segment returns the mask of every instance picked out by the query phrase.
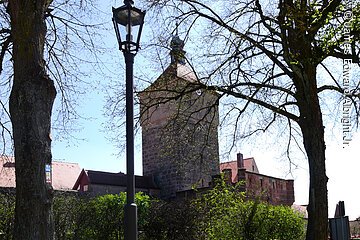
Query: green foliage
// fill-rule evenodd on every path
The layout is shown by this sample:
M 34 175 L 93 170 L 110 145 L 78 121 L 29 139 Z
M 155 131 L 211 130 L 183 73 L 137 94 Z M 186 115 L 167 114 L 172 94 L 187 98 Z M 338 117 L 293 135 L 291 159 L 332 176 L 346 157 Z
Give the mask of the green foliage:
M 151 202 L 151 206 L 149 209 L 149 216 L 147 224 L 145 226 L 144 239 L 149 240 L 188 240 L 199 239 L 196 237 L 198 232 L 197 223 L 199 220 L 199 216 L 197 211 L 191 203 L 187 201 L 182 201 L 166 202 L 159 200 L 155 200 Z
M 237 239 L 236 231 L 231 228 L 236 227 L 241 227 L 237 226 L 237 222 L 238 216 L 236 216 L 238 207 L 244 203 L 244 194 L 241 190 L 241 185 L 239 184 L 232 186 L 227 184 L 222 180 L 217 182 L 216 186 L 208 192 L 203 195 L 198 199 L 194 200 L 194 204 L 198 210 L 201 215 L 203 216 L 203 220 L 199 223 L 199 227 L 202 231 L 206 233 L 206 239 Z
M 141 232 L 145 230 L 144 228 L 148 221 L 148 220 L 153 216 L 149 215 L 149 209 L 151 205 L 152 200 L 151 199 L 149 196 L 143 193 L 139 192 L 140 193 L 136 193 L 135 197 L 135 201 L 137 205 L 138 211 L 138 222 L 139 232 Z
M 267 240 L 271 239 L 284 240 L 298 240 L 304 238 L 305 223 L 301 216 L 293 211 L 290 207 L 282 206 L 274 206 L 264 203 L 260 203 L 256 201 L 246 200 L 243 192 L 241 192 L 241 185 L 237 185 L 233 186 L 225 184 L 224 181 L 219 181 L 215 188 L 214 188 L 195 201 L 194 203 L 202 216 L 202 220 L 199 227 L 201 232 L 207 233 L 200 239 L 208 239 L 215 240 L 219 239 L 238 240 Z
M 123 231 L 123 208 L 126 201 L 125 194 L 120 194 L 118 195 L 106 195 L 95 198 L 88 201 L 80 207 L 80 213 L 78 217 L 77 223 L 78 227 L 75 233 L 76 239 L 94 239 L 92 240 L 101 239 L 122 239 Z
M 56 239 L 63 239 L 65 240 L 69 239 L 73 239 L 72 236 L 76 229 L 76 222 L 79 212 L 84 200 L 72 195 L 59 194 L 55 196 L 53 204 L 53 211 L 55 230 L 55 235 L 54 233 Z
M 105 239 L 110 240 L 119 240 L 124 239 L 124 206 L 126 202 L 126 193 L 123 192 L 117 195 L 106 195 L 95 198 L 88 201 L 80 207 L 80 213 L 78 216 L 77 225 L 77 229 L 74 235 L 75 239 L 83 240 L 84 239 L 101 240 Z M 138 207 L 139 229 L 143 228 L 143 225 L 146 221 L 148 209 L 147 209 L 150 203 L 150 197 L 142 193 L 137 193 L 135 196 Z
M 126 193 L 121 193 L 118 195 L 106 195 L 93 198 L 86 196 L 81 196 L 63 193 L 56 193 L 53 202 L 53 214 L 55 226 L 55 238 L 61 240 L 105 240 L 119 240 L 124 239 L 123 235 L 124 231 L 123 221 L 124 207 L 126 200 Z M 15 193 L 10 194 L 0 194 L 0 240 L 12 239 L 14 218 L 15 200 Z M 150 205 L 150 197 L 142 193 L 137 193 L 135 197 L 138 206 L 139 224 L 139 230 L 143 227 L 148 218 L 148 209 Z
M 245 222 L 243 231 L 245 236 L 239 239 L 254 239 L 264 240 L 268 239 L 287 240 L 295 240 L 304 239 L 305 223 L 301 216 L 293 211 L 290 207 L 282 206 L 273 206 L 268 204 L 249 201 L 242 206 L 246 209 L 249 209 L 246 214 L 241 216 Z
M 295 240 L 303 239 L 305 227 L 301 216 L 288 207 L 282 206 L 274 206 L 264 203 L 246 200 L 240 184 L 233 186 L 225 184 L 221 179 L 214 188 L 190 201 L 179 201 L 167 202 L 153 199 L 142 193 L 136 193 L 136 201 L 138 208 L 139 240 L 215 240 L 219 239 L 234 240 L 267 240 L 271 239 L 282 240 Z M 55 227 L 55 238 L 61 240 L 120 240 L 124 239 L 123 209 L 126 202 L 126 193 L 115 195 L 106 195 L 93 198 L 69 194 L 62 194 L 56 193 L 53 208 Z M 0 194 L 0 240 L 12 239 L 15 199 L 14 194 Z
M 12 239 L 12 235 L 14 226 L 14 220 L 15 202 L 15 198 L 14 194 L 8 193 L 0 193 L 0 239 L 3 240 L 8 240 Z

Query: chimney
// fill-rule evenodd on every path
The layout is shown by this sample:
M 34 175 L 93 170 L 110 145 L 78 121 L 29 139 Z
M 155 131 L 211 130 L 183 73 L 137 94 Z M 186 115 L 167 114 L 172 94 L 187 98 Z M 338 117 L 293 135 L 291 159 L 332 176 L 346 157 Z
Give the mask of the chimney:
M 243 169 L 244 167 L 244 165 L 243 154 L 239 153 L 237 155 L 237 161 L 238 169 Z
M 335 214 L 334 217 L 336 218 L 340 217 L 344 217 L 345 215 L 345 208 L 344 201 L 339 201 L 337 205 L 336 206 Z

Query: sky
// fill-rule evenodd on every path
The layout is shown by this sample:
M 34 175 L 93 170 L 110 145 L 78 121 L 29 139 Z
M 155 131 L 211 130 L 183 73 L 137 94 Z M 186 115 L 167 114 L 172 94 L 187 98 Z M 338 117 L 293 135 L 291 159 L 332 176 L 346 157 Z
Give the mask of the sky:
M 126 172 L 125 154 L 117 154 L 119 150 L 115 148 L 114 144 L 109 141 L 103 127 L 107 120 L 104 116 L 105 94 L 101 91 L 90 91 L 81 97 L 86 101 L 79 105 L 78 110 L 80 114 L 88 117 L 91 119 L 79 119 L 78 123 L 83 128 L 79 131 L 72 133 L 75 137 L 84 140 L 74 141 L 61 141 L 54 139 L 52 147 L 53 159 L 59 161 L 78 163 L 82 169 L 115 172 Z M 353 138 L 348 147 L 343 148 L 342 139 L 341 134 L 336 134 L 326 141 L 326 152 L 327 176 L 329 177 L 328 188 L 329 210 L 329 218 L 334 215 L 336 203 L 339 201 L 345 201 L 345 210 L 350 219 L 354 219 L 360 216 L 360 193 L 356 186 L 359 181 L 360 158 L 358 149 L 360 145 L 360 134 L 354 134 Z M 308 170 L 306 160 L 300 161 L 298 168 L 289 173 L 289 165 L 286 159 L 282 154 L 283 149 L 277 148 L 272 145 L 260 146 L 255 147 L 248 144 L 243 146 L 240 150 L 244 157 L 254 157 L 258 166 L 260 173 L 271 176 L 290 179 L 294 179 L 295 193 L 295 203 L 300 205 L 308 203 Z M 135 174 L 142 175 L 141 150 L 141 138 L 139 134 L 136 138 L 135 161 Z M 117 50 L 114 34 L 109 36 L 110 45 L 114 46 L 114 51 Z M 232 160 L 236 160 L 236 151 L 227 159 L 220 159 L 221 161 Z M 135 70 L 141 68 L 138 57 L 134 60 L 136 66 Z M 121 53 L 118 53 L 119 62 L 124 61 Z M 91 76 L 96 79 L 99 76 Z M 338 128 L 335 132 L 341 132 Z

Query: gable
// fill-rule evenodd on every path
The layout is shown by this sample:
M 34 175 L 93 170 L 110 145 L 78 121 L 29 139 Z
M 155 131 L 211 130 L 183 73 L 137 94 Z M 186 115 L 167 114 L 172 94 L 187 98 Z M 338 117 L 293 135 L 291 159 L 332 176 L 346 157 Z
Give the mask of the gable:
M 260 173 L 259 172 L 255 159 L 251 157 L 252 158 L 247 158 L 243 160 L 244 162 L 244 167 L 247 171 L 256 173 Z
M 193 70 L 186 65 L 181 64 L 177 63 L 174 63 L 169 65 L 159 77 L 149 86 L 142 91 L 142 92 L 146 92 L 153 91 L 156 89 L 160 89 L 169 90 L 173 89 L 178 83 L 182 83 L 179 85 L 184 85 L 187 83 L 194 83 L 198 80 Z

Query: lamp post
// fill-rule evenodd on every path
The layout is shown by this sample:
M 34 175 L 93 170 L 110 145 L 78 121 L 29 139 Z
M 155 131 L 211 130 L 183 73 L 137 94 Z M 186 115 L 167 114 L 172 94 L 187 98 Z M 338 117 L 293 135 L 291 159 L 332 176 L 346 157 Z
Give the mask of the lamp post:
M 124 221 L 125 223 L 125 240 L 138 240 L 137 219 L 137 207 L 135 203 L 135 186 L 134 163 L 134 105 L 133 82 L 133 70 L 134 58 L 139 48 L 139 44 L 145 15 L 145 11 L 133 7 L 133 0 L 124 0 L 124 5 L 118 8 L 113 8 L 113 21 L 116 35 L 119 45 L 119 49 L 123 52 L 126 66 L 126 154 L 127 176 L 127 201 L 125 207 Z

